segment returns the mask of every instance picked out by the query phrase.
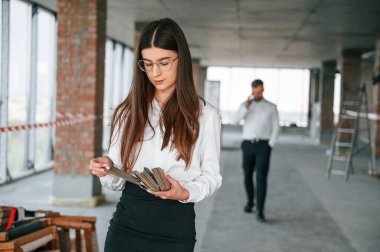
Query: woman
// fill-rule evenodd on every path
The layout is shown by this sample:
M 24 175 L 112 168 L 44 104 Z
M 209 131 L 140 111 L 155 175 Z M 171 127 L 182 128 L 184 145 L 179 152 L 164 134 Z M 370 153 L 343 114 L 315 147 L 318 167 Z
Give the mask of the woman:
M 193 252 L 195 241 L 195 222 L 194 203 L 199 201 L 210 195 L 221 186 L 221 178 L 219 166 L 220 144 L 220 118 L 216 109 L 202 100 L 196 93 L 192 75 L 192 65 L 190 52 L 184 33 L 174 21 L 166 18 L 148 24 L 142 31 L 136 50 L 134 77 L 129 95 L 115 110 L 112 118 L 109 157 L 100 157 L 90 160 L 90 167 L 92 174 L 99 176 L 103 185 L 115 190 L 123 190 L 121 198 L 110 224 L 105 243 L 105 251 Z M 160 167 L 165 171 L 167 180 L 171 183 L 171 190 L 156 192 L 146 191 L 138 186 L 107 174 L 106 169 L 112 164 L 128 172 L 135 171 L 142 171 L 144 167 L 151 168 Z

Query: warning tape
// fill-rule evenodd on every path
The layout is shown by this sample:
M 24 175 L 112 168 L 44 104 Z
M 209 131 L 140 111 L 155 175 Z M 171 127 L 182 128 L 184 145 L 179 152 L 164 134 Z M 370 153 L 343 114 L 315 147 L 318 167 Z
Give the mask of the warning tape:
M 359 115 L 360 118 L 366 118 L 368 115 L 368 119 L 371 120 L 376 121 L 380 120 L 380 115 L 373 113 L 368 113 L 368 114 L 363 112 L 359 112 L 359 113 L 355 111 L 349 110 L 343 110 L 343 112 L 350 116 L 355 117 Z
M 64 115 L 60 113 L 57 113 L 57 118 L 68 118 L 66 119 L 60 119 L 53 122 L 41 123 L 30 124 L 5 127 L 0 127 L 0 133 L 15 132 L 34 129 L 49 127 L 58 126 L 58 127 L 65 126 L 73 125 L 97 119 L 97 118 L 101 118 L 103 116 L 88 115 L 78 114 L 74 115 L 70 113 L 65 113 Z

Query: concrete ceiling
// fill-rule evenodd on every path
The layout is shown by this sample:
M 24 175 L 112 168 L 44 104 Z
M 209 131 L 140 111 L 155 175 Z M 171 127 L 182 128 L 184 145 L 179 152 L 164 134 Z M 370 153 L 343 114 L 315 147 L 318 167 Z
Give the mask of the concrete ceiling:
M 107 32 L 108 36 L 124 42 L 128 45 L 133 46 L 134 22 L 145 22 L 165 17 L 171 17 L 181 25 L 187 37 L 193 57 L 201 59 L 201 65 L 247 66 L 266 67 L 303 68 L 319 67 L 323 60 L 338 59 L 342 49 L 349 48 L 356 48 L 361 49 L 365 52 L 373 50 L 376 38 L 380 38 L 380 1 L 376 0 L 108 0 L 108 17 Z M 38 0 L 47 7 L 55 9 L 56 1 Z

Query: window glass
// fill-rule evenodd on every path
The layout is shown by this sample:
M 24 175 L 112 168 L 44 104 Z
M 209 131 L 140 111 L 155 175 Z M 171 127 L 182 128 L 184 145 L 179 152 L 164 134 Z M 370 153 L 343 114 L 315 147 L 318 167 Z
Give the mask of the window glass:
M 278 108 L 280 121 L 281 126 L 297 125 L 299 127 L 306 127 L 307 123 L 309 84 L 309 70 L 303 69 L 289 69 L 267 68 L 249 68 L 227 67 L 209 67 L 207 73 L 207 79 L 221 81 L 220 90 L 220 106 L 223 123 L 232 123 L 238 108 L 242 102 L 246 100 L 251 93 L 251 82 L 255 79 L 262 79 L 264 83 L 264 97 L 268 100 L 276 104 Z
M 133 60 L 134 58 L 133 51 L 119 43 L 107 40 L 106 45 L 105 79 L 104 96 L 104 111 L 103 146 L 103 150 L 107 151 L 109 143 L 111 117 L 113 112 L 117 105 L 127 97 L 131 84 L 133 72 Z
M 9 76 L 8 125 L 12 126 L 17 125 L 23 125 L 27 123 L 27 107 L 29 91 L 30 75 L 30 65 L 31 25 L 31 5 L 17 0 L 12 0 L 10 3 L 10 41 Z M 24 174 L 27 170 L 26 157 L 26 131 L 8 132 L 8 164 L 10 172 L 13 177 L 17 177 Z
M 103 149 L 105 152 L 108 148 L 109 142 L 110 128 L 109 124 L 110 125 L 112 113 L 112 90 L 113 90 L 112 86 L 113 82 L 112 80 L 113 74 L 112 76 L 113 70 L 113 43 L 111 40 L 107 40 L 106 45 L 105 73 L 104 94 L 104 101 L 103 116 L 104 114 L 103 123 Z
M 112 109 L 116 108 L 116 107 L 120 102 L 122 98 L 121 96 L 122 86 L 122 69 L 123 71 L 122 64 L 122 52 L 123 48 L 121 44 L 117 43 L 116 44 L 114 51 L 114 55 L 113 62 L 114 63 L 113 68 L 113 88 L 112 93 L 113 91 L 112 104 Z
M 36 114 L 36 123 L 44 123 L 52 121 L 54 99 L 55 97 L 54 92 L 56 91 L 55 84 L 55 63 L 56 39 L 55 17 L 51 14 L 39 8 L 38 15 L 38 31 L 37 80 Z M 36 129 L 36 161 L 35 159 L 36 169 L 46 168 L 48 163 L 52 160 L 52 127 L 46 127 Z
M 1 183 L 5 182 L 6 178 L 6 164 L 7 162 L 6 158 L 1 158 L 0 161 L 0 183 Z M 0 28 L 1 26 L 0 33 L 0 66 L 2 66 L 2 57 L 1 53 L 2 43 L 2 13 L 3 15 L 2 1 L 0 1 Z M 0 127 L 6 126 L 6 117 L 5 119 L 3 115 L 2 117 L 2 105 L 5 105 L 0 102 Z M 0 98 L 3 102 L 5 94 L 4 93 L 1 89 L 2 89 L 2 85 L 0 85 Z M 2 156 L 5 150 L 6 149 L 0 149 L 0 156 Z M 0 139 L 5 139 L 4 133 L 2 137 L 0 134 Z M 0 78 L 2 78 L 1 75 L 0 73 Z
M 341 75 L 340 73 L 336 73 L 335 75 L 334 86 L 334 100 L 333 104 L 334 118 L 334 124 L 337 124 L 339 117 L 340 108 L 341 84 Z
M 126 98 L 129 92 L 131 85 L 133 74 L 134 65 L 133 67 L 134 62 L 134 58 L 133 51 L 130 49 L 126 47 L 124 49 L 124 57 L 123 74 L 124 74 L 122 86 L 122 90 L 123 95 L 122 100 Z
M 0 1 L 0 29 L 1 27 L 0 32 L 0 67 L 1 65 L 1 57 L 2 59 L 1 55 L 2 41 L 2 14 L 3 10 L 2 5 L 2 1 Z

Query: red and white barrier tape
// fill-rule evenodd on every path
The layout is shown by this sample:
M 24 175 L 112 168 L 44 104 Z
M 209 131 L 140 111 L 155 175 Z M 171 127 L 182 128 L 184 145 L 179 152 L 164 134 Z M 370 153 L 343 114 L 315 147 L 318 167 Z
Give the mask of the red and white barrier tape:
M 344 114 L 345 113 L 350 116 L 355 117 L 359 114 L 359 117 L 362 118 L 366 118 L 368 115 L 369 120 L 377 121 L 380 120 L 380 115 L 378 114 L 372 113 L 368 113 L 368 114 L 363 112 L 359 112 L 359 113 L 355 111 L 349 110 L 344 110 Z
M 94 120 L 101 117 L 102 116 L 89 115 L 85 116 L 81 114 L 78 114 L 75 116 L 69 113 L 65 113 L 65 115 L 60 114 L 62 113 L 57 113 L 57 118 L 67 118 L 69 119 L 64 119 L 56 120 L 55 122 L 41 123 L 37 123 L 33 124 L 23 125 L 4 127 L 0 127 L 0 133 L 14 132 L 33 129 L 49 127 L 58 126 L 58 127 L 63 126 L 73 125 L 81 123 L 88 121 Z

